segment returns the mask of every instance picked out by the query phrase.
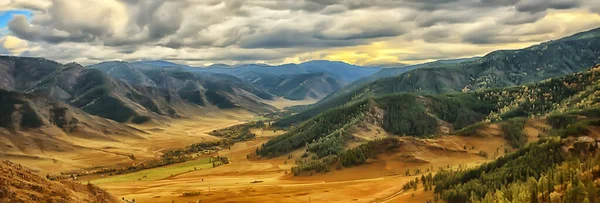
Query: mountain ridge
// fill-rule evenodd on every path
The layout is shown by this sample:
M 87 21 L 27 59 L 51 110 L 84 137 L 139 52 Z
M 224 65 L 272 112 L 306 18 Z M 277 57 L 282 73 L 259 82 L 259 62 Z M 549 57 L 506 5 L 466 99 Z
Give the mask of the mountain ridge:
M 576 72 L 600 63 L 600 28 L 576 34 L 563 38 L 516 50 L 500 50 L 491 52 L 479 59 L 453 64 L 437 64 L 412 70 L 393 77 L 379 79 L 373 82 L 353 88 L 350 91 L 329 95 L 322 101 L 297 114 L 281 120 L 277 125 L 284 126 L 303 121 L 327 109 L 336 107 L 371 96 L 382 95 L 401 92 L 414 92 L 420 94 L 439 94 L 454 93 L 464 91 L 474 91 L 480 89 L 517 85 L 529 83 Z M 574 36 L 590 36 L 585 38 L 572 39 Z

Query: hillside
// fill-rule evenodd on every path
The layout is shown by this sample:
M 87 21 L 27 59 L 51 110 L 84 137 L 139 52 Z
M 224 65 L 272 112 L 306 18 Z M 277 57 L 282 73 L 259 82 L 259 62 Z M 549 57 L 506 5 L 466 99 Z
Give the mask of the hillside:
M 411 93 L 407 94 L 392 95 L 364 100 L 342 107 L 329 110 L 291 129 L 286 134 L 270 140 L 259 150 L 259 154 L 265 156 L 277 156 L 308 145 L 308 151 L 315 153 L 322 157 L 338 153 L 344 148 L 345 135 L 362 126 L 374 125 L 380 127 L 391 134 L 398 135 L 407 135 L 424 138 L 443 132 L 448 133 L 452 130 L 461 128 L 475 123 L 481 120 L 493 110 L 493 104 L 476 100 L 475 95 L 436 96 L 419 96 Z
M 369 98 L 327 111 L 291 129 L 285 134 L 271 140 L 262 146 L 258 153 L 263 156 L 277 156 L 308 145 L 307 151 L 315 153 L 320 157 L 339 153 L 343 147 L 346 139 L 344 135 L 362 125 L 368 124 L 377 126 L 394 135 L 406 135 L 418 137 L 425 137 L 441 134 L 455 133 L 459 131 L 463 134 L 476 134 L 477 129 L 486 125 L 490 122 L 507 122 L 506 139 L 516 147 L 523 145 L 519 133 L 514 133 L 510 131 L 512 127 L 522 128 L 523 117 L 544 117 L 548 115 L 567 112 L 596 112 L 592 109 L 600 108 L 600 103 L 597 98 L 600 87 L 600 68 L 596 67 L 584 72 L 567 75 L 533 84 L 513 87 L 490 89 L 466 93 L 427 95 L 417 95 L 413 93 L 405 93 L 374 98 Z
M 4 159 L 17 160 L 21 163 L 27 163 L 36 170 L 41 166 L 51 163 L 66 168 L 70 168 L 74 165 L 81 167 L 70 155 L 79 153 L 86 155 L 102 152 L 89 147 L 90 143 L 119 142 L 126 140 L 139 140 L 143 138 L 138 136 L 144 132 L 118 122 L 89 114 L 68 104 L 43 96 L 27 94 L 12 91 L 0 90 L 0 103 L 2 103 L 0 114 L 4 115 L 0 120 L 0 157 Z M 117 156 L 126 156 L 117 152 Z
M 428 175 L 429 180 L 422 180 L 424 187 L 432 188 L 435 196 L 431 199 L 443 200 L 452 203 L 472 201 L 477 202 L 492 202 L 503 201 L 524 202 L 589 202 L 596 201 L 599 197 L 597 193 L 597 183 L 600 179 L 598 164 L 593 155 L 598 152 L 598 143 L 589 137 L 585 137 L 581 139 L 552 139 L 538 142 L 491 162 L 472 169 L 462 171 L 442 170 L 434 176 Z M 420 181 L 411 182 L 416 191 Z M 412 186 L 404 186 L 408 189 Z
M 248 109 L 257 113 L 267 113 L 277 110 L 261 101 L 273 99 L 271 94 L 240 79 L 228 75 L 212 74 L 197 75 L 178 67 L 159 68 L 138 64 L 132 64 L 124 62 L 111 62 L 103 63 L 86 68 L 74 63 L 64 65 L 41 58 L 34 58 L 1 56 L 0 61 L 0 75 L 3 79 L 0 85 L 1 89 L 23 92 L 43 96 L 72 105 L 88 113 L 121 122 L 133 120 L 141 122 L 150 118 L 192 116 L 186 113 L 189 108 L 195 108 L 215 106 L 219 108 L 241 108 Z
M 244 79 L 262 88 L 275 95 L 283 97 L 287 99 L 293 100 L 316 99 L 320 99 L 333 92 L 337 91 L 344 86 L 344 83 L 324 73 L 310 73 L 306 74 L 282 75 L 279 76 L 265 75 L 244 76 Z
M 96 186 L 90 184 L 84 185 L 70 181 L 51 181 L 33 174 L 20 165 L 12 163 L 8 161 L 4 161 L 0 163 L 0 201 L 3 202 L 92 202 L 105 203 L 120 202 L 116 198 Z
M 399 67 L 384 68 L 376 73 L 366 77 L 364 77 L 350 84 L 342 90 L 335 94 L 340 94 L 344 92 L 348 92 L 355 88 L 359 88 L 363 86 L 381 79 L 394 77 L 413 70 L 420 68 L 433 67 L 443 65 L 448 65 L 466 62 L 473 61 L 480 59 L 480 57 L 474 57 L 470 58 L 466 58 L 447 60 L 439 60 L 431 62 L 421 64 L 411 65 L 406 65 Z M 333 97 L 334 95 L 329 96 Z
M 149 103 L 144 106 L 150 109 L 155 109 L 155 106 L 167 109 L 173 109 L 177 110 L 181 105 L 214 106 L 221 108 L 232 108 L 239 107 L 251 110 L 257 113 L 264 113 L 274 111 L 274 108 L 260 101 L 273 99 L 271 94 L 240 79 L 228 75 L 208 73 L 199 74 L 195 74 L 185 69 L 174 67 L 160 67 L 140 65 L 140 63 L 133 64 L 125 62 L 106 62 L 90 66 L 87 68 L 99 70 L 110 77 L 126 83 L 130 87 L 128 92 L 136 94 L 132 98 L 140 97 L 141 101 L 136 103 Z M 163 112 L 152 111 L 160 114 Z M 179 112 L 185 111 L 179 108 Z M 124 90 L 129 87 L 123 87 Z
M 357 101 L 368 97 L 401 92 L 412 92 L 420 94 L 444 94 L 498 87 L 502 87 L 525 84 L 539 81 L 550 78 L 581 71 L 594 65 L 600 63 L 600 33 L 600 28 L 561 39 L 548 42 L 518 50 L 504 50 L 491 52 L 483 57 L 473 61 L 468 60 L 460 63 L 442 64 L 417 69 L 407 72 L 395 77 L 379 79 L 366 85 L 351 89 L 351 91 L 342 91 L 338 94 L 329 96 L 306 111 L 282 120 L 277 125 L 284 126 L 306 120 L 326 109 L 337 107 L 352 101 Z

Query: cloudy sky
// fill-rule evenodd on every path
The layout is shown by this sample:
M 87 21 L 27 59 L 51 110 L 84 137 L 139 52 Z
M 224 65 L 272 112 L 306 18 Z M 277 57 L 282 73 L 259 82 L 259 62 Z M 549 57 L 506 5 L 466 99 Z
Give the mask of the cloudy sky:
M 228 0 L 224 1 L 208 0 L 0 0 L 0 54 L 45 57 L 62 62 L 74 61 L 85 65 L 108 60 L 148 60 L 159 59 L 194 65 L 256 63 L 280 64 L 318 59 L 337 60 L 355 64 L 403 63 L 412 64 L 435 60 L 483 55 L 493 50 L 521 48 L 545 41 L 600 27 L 600 0 L 244 0 Z

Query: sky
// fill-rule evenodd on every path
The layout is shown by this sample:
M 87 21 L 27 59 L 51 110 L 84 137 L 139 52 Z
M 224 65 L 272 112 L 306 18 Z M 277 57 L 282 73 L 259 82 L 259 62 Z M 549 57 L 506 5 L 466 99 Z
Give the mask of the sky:
M 43 57 L 65 63 L 74 62 L 86 65 L 113 60 L 165 60 L 177 63 L 199 66 L 221 63 L 229 64 L 262 63 L 272 64 L 297 63 L 312 60 L 335 60 L 360 65 L 391 64 L 395 63 L 414 64 L 436 60 L 480 56 L 498 49 L 517 49 L 600 27 L 600 0 L 227 0 L 223 1 L 209 0 L 0 0 L 0 54 Z

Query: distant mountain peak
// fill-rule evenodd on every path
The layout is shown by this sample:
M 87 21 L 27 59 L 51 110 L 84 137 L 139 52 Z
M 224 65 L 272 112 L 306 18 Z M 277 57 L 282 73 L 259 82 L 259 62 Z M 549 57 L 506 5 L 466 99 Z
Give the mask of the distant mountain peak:
M 145 61 L 141 61 L 131 62 L 134 64 L 138 64 L 155 66 L 160 67 L 190 67 L 187 65 L 175 63 L 169 61 L 161 60 L 143 60 Z
M 206 67 L 208 68 L 233 68 L 235 67 L 227 64 L 221 63 L 216 63 L 214 64 L 213 64 L 209 66 Z

